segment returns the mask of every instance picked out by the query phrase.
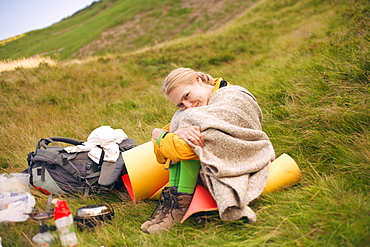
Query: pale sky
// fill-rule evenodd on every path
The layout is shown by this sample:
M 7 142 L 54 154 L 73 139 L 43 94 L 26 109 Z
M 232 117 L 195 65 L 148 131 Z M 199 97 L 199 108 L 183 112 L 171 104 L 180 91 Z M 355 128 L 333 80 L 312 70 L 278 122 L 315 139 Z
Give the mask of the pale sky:
M 42 29 L 60 21 L 64 18 L 70 16 L 76 12 L 90 5 L 97 0 L 0 0 L 0 41 L 11 37 L 35 30 Z

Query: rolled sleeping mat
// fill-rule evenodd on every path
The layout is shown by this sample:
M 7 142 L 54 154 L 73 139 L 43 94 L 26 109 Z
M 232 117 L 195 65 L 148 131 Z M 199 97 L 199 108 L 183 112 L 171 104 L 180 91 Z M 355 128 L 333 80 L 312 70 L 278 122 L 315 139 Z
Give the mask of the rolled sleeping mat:
M 265 188 L 263 192 L 264 193 L 274 192 L 288 187 L 293 185 L 297 183 L 301 180 L 301 172 L 297 164 L 292 157 L 284 153 L 281 155 L 270 164 L 269 170 L 269 174 L 267 182 Z
M 169 170 L 166 170 L 164 165 L 158 163 L 155 156 L 153 143 L 151 141 L 121 153 L 126 166 L 127 174 L 122 177 L 127 190 L 131 198 L 134 202 L 147 199 L 158 199 L 161 191 L 168 184 L 169 178 Z

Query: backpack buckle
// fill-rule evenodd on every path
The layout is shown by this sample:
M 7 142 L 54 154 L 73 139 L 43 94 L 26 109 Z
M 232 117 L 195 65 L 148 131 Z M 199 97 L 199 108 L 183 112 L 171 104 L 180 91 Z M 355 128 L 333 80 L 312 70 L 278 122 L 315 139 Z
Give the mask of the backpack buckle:
M 88 175 L 92 173 L 91 169 L 92 171 L 92 165 L 91 164 L 87 164 L 85 170 L 86 168 L 86 174 Z

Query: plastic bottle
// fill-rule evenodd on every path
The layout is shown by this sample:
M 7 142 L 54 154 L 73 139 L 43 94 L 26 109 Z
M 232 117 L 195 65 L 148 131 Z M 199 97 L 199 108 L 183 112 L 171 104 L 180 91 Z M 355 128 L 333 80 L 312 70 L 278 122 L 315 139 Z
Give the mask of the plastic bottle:
M 64 247 L 72 247 L 77 246 L 78 242 L 74 226 L 73 218 L 72 214 L 69 209 L 65 200 L 63 200 L 53 199 L 52 203 L 56 205 L 55 209 L 54 210 L 54 220 L 57 228 L 59 232 L 61 242 Z
M 34 245 L 38 247 L 46 247 L 54 245 L 56 242 L 56 236 L 51 233 L 47 231 L 45 232 L 39 233 L 35 235 L 32 239 Z

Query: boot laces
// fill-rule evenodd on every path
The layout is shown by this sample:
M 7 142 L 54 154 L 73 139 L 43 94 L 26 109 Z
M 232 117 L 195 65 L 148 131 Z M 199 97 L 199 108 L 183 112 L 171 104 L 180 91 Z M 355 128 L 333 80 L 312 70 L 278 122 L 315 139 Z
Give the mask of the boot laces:
M 153 212 L 150 219 L 154 219 L 155 218 L 157 214 L 164 213 L 166 213 L 169 209 L 168 204 L 168 197 L 170 197 L 172 195 L 169 191 L 169 195 L 166 195 L 166 197 L 164 192 L 162 192 L 161 198 L 163 199 L 163 203 L 162 200 L 159 200 L 159 202 L 156 208 Z
M 166 219 L 166 215 L 165 213 L 169 213 L 170 214 L 172 219 L 175 220 L 173 213 L 174 211 L 178 209 L 180 210 L 180 206 L 179 201 L 183 200 L 181 199 L 183 198 L 178 198 L 177 196 L 172 193 L 170 193 L 170 197 L 168 203 L 169 201 L 167 208 L 166 206 L 167 210 L 161 218 L 157 223 L 158 224 L 164 221 L 165 217 Z

